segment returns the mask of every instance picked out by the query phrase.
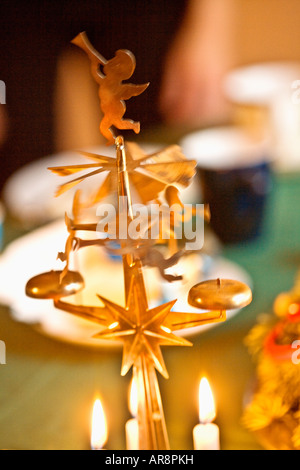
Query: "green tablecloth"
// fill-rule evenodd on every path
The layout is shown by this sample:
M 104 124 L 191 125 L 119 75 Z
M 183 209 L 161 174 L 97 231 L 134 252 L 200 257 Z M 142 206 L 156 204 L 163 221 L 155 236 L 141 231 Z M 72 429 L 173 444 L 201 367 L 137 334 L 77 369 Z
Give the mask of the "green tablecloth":
M 206 373 L 213 388 L 217 405 L 217 422 L 220 428 L 222 449 L 260 449 L 260 445 L 252 434 L 243 428 L 241 421 L 245 397 L 255 373 L 255 367 L 243 343 L 245 336 L 261 312 L 271 311 L 273 301 L 278 293 L 291 288 L 300 260 L 300 213 L 298 206 L 300 199 L 300 176 L 276 175 L 267 210 L 264 232 L 261 238 L 246 245 L 224 248 L 222 255 L 242 266 L 253 279 L 253 303 L 230 320 L 192 338 L 194 344 L 193 348 L 164 348 L 164 356 L 170 379 L 159 379 L 170 441 L 172 449 L 192 449 L 192 430 L 198 421 L 197 393 L 200 377 Z M 120 377 L 121 350 L 92 350 L 63 343 L 42 335 L 32 327 L 11 320 L 8 307 L 0 307 L 0 339 L 5 341 L 7 350 L 7 365 L 0 365 L 0 448 L 11 449 L 89 449 L 90 415 L 95 393 L 99 392 L 107 415 L 109 430 L 107 449 L 125 449 L 125 421 L 130 418 L 127 406 L 127 395 L 131 375 Z M 17 234 L 8 223 L 5 228 L 7 240 L 12 240 Z

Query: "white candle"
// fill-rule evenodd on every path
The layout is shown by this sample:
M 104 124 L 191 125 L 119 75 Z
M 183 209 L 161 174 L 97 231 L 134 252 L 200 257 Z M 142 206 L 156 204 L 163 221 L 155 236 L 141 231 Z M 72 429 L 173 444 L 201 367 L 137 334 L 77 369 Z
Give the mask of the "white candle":
M 213 423 L 208 423 L 206 424 L 199 424 L 195 426 L 193 431 L 194 447 L 195 450 L 220 450 L 219 439 L 219 429 L 217 425 Z
M 193 432 L 194 450 L 220 450 L 220 444 L 219 429 L 217 425 L 212 422 L 216 415 L 213 395 L 209 384 L 206 378 L 200 380 L 199 393 L 199 415 L 200 423 L 194 427 Z
M 126 434 L 126 449 L 129 450 L 138 450 L 139 448 L 139 436 L 138 423 L 137 419 L 133 418 L 126 422 L 125 428 Z
M 125 426 L 126 440 L 126 450 L 139 450 L 139 437 L 138 420 L 136 419 L 138 402 L 137 393 L 137 387 L 136 382 L 133 377 L 131 384 L 129 398 L 129 409 L 133 418 L 127 421 Z
M 102 450 L 106 442 L 107 442 L 108 434 L 106 418 L 104 412 L 101 402 L 98 398 L 94 404 L 93 408 L 92 417 L 91 443 L 91 450 Z

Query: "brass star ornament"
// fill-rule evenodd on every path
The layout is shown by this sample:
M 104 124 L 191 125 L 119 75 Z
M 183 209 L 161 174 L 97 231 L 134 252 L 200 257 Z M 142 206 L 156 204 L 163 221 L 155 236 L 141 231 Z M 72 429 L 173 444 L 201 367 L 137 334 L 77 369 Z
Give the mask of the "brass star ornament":
M 151 360 L 158 371 L 167 379 L 168 375 L 160 348 L 160 345 L 174 345 L 191 346 L 192 344 L 183 338 L 174 335 L 168 327 L 164 325 L 164 320 L 170 313 L 171 309 L 176 301 L 172 301 L 159 306 L 152 309 L 148 309 L 142 294 L 139 289 L 138 281 L 133 277 L 130 286 L 127 301 L 127 305 L 123 308 L 107 299 L 99 297 L 111 314 L 114 320 L 106 329 L 95 335 L 95 338 L 99 338 L 120 341 L 123 343 L 123 358 L 121 371 L 121 375 L 126 375 L 132 366 L 137 363 L 138 357 L 142 354 L 147 355 Z

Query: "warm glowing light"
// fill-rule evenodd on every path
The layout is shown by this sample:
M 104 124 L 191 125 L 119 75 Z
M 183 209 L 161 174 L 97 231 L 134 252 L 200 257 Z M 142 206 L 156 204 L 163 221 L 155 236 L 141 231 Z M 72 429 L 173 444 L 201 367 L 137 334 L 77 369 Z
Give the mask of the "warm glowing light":
M 212 423 L 216 415 L 213 395 L 208 381 L 206 378 L 202 378 L 200 382 L 199 391 L 199 414 L 200 424 L 196 425 L 193 430 L 193 434 L 194 450 L 220 450 L 219 427 L 214 423 Z
M 108 329 L 112 330 L 112 329 L 116 328 L 119 324 L 117 321 L 113 323 L 108 326 Z
M 296 315 L 299 311 L 299 305 L 297 304 L 291 304 L 288 309 L 290 315 Z
M 245 299 L 245 297 L 244 293 L 242 293 L 234 295 L 232 299 L 236 305 L 244 304 L 243 303 Z
M 201 379 L 199 389 L 199 415 L 200 423 L 209 423 L 213 421 L 216 415 L 214 399 L 212 391 L 208 381 L 205 377 Z
M 107 441 L 108 435 L 106 418 L 104 412 L 101 402 L 98 398 L 94 404 L 92 416 L 92 420 L 91 443 L 91 448 L 94 450 L 101 450 Z
M 159 327 L 164 331 L 168 333 L 171 333 L 172 331 L 172 330 L 162 325 L 162 326 Z
M 138 404 L 138 395 L 137 384 L 135 379 L 133 376 L 131 383 L 129 397 L 129 409 L 132 416 L 135 417 L 137 416 Z
M 127 421 L 125 425 L 126 439 L 126 450 L 139 450 L 139 428 L 138 421 L 136 418 L 138 410 L 138 393 L 137 382 L 134 376 L 130 384 L 128 400 L 128 404 L 129 408 L 132 418 Z
M 73 282 L 65 286 L 65 288 L 68 292 L 70 291 L 71 293 L 74 289 L 76 291 L 80 287 L 79 283 L 75 282 Z

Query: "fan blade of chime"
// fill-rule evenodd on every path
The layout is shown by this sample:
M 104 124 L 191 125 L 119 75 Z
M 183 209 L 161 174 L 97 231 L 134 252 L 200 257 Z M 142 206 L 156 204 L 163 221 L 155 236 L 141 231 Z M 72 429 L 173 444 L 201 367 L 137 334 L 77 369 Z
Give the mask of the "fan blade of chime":
M 212 311 L 200 313 L 192 313 L 176 312 L 176 311 L 170 313 L 168 317 L 164 322 L 164 326 L 171 329 L 172 331 L 181 330 L 189 328 L 196 327 L 208 324 L 224 321 L 226 320 L 226 311 Z
M 51 167 L 47 168 L 53 173 L 59 176 L 68 176 L 88 169 L 95 168 L 99 168 L 99 163 L 94 163 L 92 164 L 66 165 L 68 166 Z M 112 165 L 108 163 L 102 163 L 104 164 L 100 165 L 108 171 L 112 169 Z
M 129 179 L 132 184 L 137 192 L 143 204 L 153 200 L 157 199 L 159 195 L 165 188 L 166 184 L 163 182 L 155 179 L 149 176 L 137 171 L 136 171 L 129 174 Z
M 102 172 L 106 171 L 106 169 L 102 168 L 84 175 L 68 182 L 60 186 L 59 187 L 56 192 L 55 195 L 57 197 L 64 193 L 76 185 L 81 182 L 85 179 L 89 177 L 94 176 Z
M 191 179 L 194 175 L 195 172 L 194 167 L 194 163 L 189 161 L 180 161 L 176 162 L 167 162 L 146 164 L 141 167 L 151 174 L 156 178 L 159 179 L 167 184 L 171 184 L 176 183 L 185 187 L 189 185 Z
M 92 194 L 89 199 L 89 205 L 93 205 L 99 203 L 99 202 L 110 194 L 116 186 L 117 182 L 116 181 L 116 175 L 112 172 L 110 172 L 106 177 L 104 181 L 101 185 L 97 190 L 97 191 Z
M 145 154 L 144 152 L 139 145 L 134 142 L 127 142 L 125 147 L 126 149 L 126 154 L 128 159 L 128 157 L 135 161 L 139 161 L 140 162 L 148 160 L 151 156 Z
M 100 155 L 93 153 L 84 151 L 80 151 L 79 153 L 87 158 L 89 158 L 98 162 L 103 163 L 109 163 L 113 165 L 117 164 L 116 163 L 116 161 L 115 157 L 112 157 Z
M 140 167 L 149 172 L 158 179 L 160 179 L 168 184 L 177 183 L 184 186 L 188 186 L 192 177 L 193 177 L 195 173 L 196 161 L 187 159 L 182 153 L 180 147 L 176 145 L 173 145 L 158 153 L 151 155 L 145 164 Z

